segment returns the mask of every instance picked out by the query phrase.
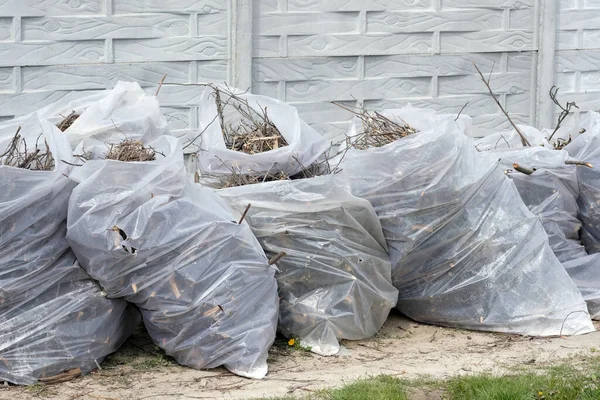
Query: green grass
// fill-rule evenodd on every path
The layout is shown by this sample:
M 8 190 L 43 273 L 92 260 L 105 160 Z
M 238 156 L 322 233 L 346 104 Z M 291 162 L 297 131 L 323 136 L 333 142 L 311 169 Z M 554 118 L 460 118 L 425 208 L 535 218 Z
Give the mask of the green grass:
M 566 400 L 600 400 L 600 382 L 598 378 L 600 374 L 600 364 L 595 363 L 580 370 L 570 366 L 552 368 L 542 373 L 529 373 L 503 377 L 481 376 L 457 378 L 450 380 L 447 387 L 451 399 L 486 400 L 528 400 L 537 399 Z
M 294 398 L 306 400 L 411 400 L 435 399 L 454 400 L 600 400 L 600 358 L 596 358 L 576 367 L 568 365 L 498 377 L 486 375 L 453 378 L 446 381 L 411 381 L 384 375 L 359 381 L 339 389 L 326 390 L 307 396 Z M 295 397 L 271 398 L 271 400 L 289 400 Z

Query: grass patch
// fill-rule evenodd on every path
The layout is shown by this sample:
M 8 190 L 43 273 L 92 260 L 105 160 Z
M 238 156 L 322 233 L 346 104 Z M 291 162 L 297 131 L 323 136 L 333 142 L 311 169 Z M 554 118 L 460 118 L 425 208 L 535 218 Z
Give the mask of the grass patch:
M 55 394 L 56 393 L 52 390 L 51 386 L 43 384 L 44 383 L 38 383 L 28 386 L 26 386 L 25 390 L 31 397 L 42 398 L 47 398 L 50 396 Z
M 166 367 L 170 366 L 177 365 L 176 361 L 169 357 L 164 354 L 160 353 L 149 357 L 145 357 L 141 359 L 134 361 L 129 365 L 135 370 L 153 370 L 158 369 L 162 367 Z
M 292 397 L 272 398 L 268 400 L 287 400 L 291 399 L 314 400 L 414 400 L 432 399 L 455 400 L 600 400 L 600 358 L 593 358 L 580 365 L 566 365 L 519 373 L 498 377 L 486 375 L 453 378 L 446 381 L 412 381 L 384 375 L 355 382 L 340 389 L 326 390 L 302 397 Z
M 530 400 L 534 399 L 543 400 L 549 399 L 554 400 L 593 400 L 600 399 L 600 364 L 597 359 L 595 362 L 580 369 L 572 366 L 555 367 L 539 373 L 528 373 L 501 377 L 483 376 L 454 378 L 447 383 L 447 391 L 451 399 L 488 400 Z

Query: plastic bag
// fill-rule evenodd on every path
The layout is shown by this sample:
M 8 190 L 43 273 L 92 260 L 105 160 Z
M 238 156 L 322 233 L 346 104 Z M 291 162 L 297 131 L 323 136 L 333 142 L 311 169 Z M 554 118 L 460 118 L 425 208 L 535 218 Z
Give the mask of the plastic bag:
M 581 294 L 550 249 L 547 236 L 540 222 L 523 204 L 514 185 L 496 166 L 496 160 L 476 151 L 472 142 L 464 133 L 470 123 L 466 120 L 454 121 L 455 116 L 428 115 L 417 108 L 386 111 L 388 117 L 411 125 L 421 132 L 379 148 L 348 151 L 340 167 L 353 186 L 353 194 L 370 200 L 381 221 L 392 261 L 392 281 L 399 291 L 398 309 L 417 321 L 456 327 L 534 335 L 580 334 L 594 330 Z M 360 129 L 359 121 L 354 121 L 355 131 Z
M 0 140 L 9 138 L 10 134 L 14 135 L 19 125 L 33 137 L 33 132 L 42 133 L 39 121 L 46 120 L 57 126 L 66 119 L 72 116 L 71 121 L 65 125 L 63 134 L 67 137 L 73 149 L 77 147 L 81 141 L 88 137 L 100 134 L 109 137 L 119 134 L 122 140 L 126 132 L 145 132 L 147 138 L 168 134 L 167 122 L 160 111 L 158 102 L 155 96 L 148 96 L 136 82 L 125 82 L 119 81 L 112 90 L 100 91 L 84 97 L 77 93 L 70 93 L 58 101 L 27 115 L 0 124 Z
M 47 121 L 40 123 L 33 115 L 20 120 L 23 126 L 20 133 L 28 143 L 29 150 L 47 143 L 54 159 L 54 170 L 36 171 L 0 165 L 0 381 L 8 381 L 17 384 L 32 384 L 41 378 L 49 378 L 66 371 L 78 369 L 83 373 L 96 369 L 103 358 L 117 349 L 127 338 L 139 320 L 138 313 L 129 308 L 124 300 L 108 300 L 75 263 L 75 258 L 66 240 L 66 221 L 68 201 L 73 185 L 64 175 L 68 166 L 60 160 L 71 161 L 71 150 L 64 136 Z M 0 153 L 4 151 L 16 133 L 11 128 L 0 126 Z M 26 129 L 30 127 L 42 129 L 43 136 L 39 137 L 38 131 Z
M 594 318 L 600 318 L 600 254 L 588 255 L 579 238 L 581 223 L 577 218 L 578 212 L 577 200 L 579 192 L 576 166 L 565 163 L 569 157 L 567 151 L 555 150 L 537 146 L 492 151 L 492 155 L 500 160 L 499 166 L 514 183 L 524 203 L 534 215 L 539 217 L 548 235 L 550 247 L 578 287 L 587 303 L 590 315 Z M 530 175 L 513 170 L 514 162 L 534 172 Z
M 199 109 L 199 130 L 201 134 L 197 139 L 200 150 L 191 158 L 190 170 L 196 170 L 202 175 L 230 175 L 233 169 L 236 173 L 262 175 L 269 173 L 282 172 L 289 176 L 299 173 L 303 168 L 312 165 L 329 147 L 328 142 L 310 126 L 300 119 L 298 112 L 295 108 L 278 100 L 264 96 L 250 94 L 234 89 L 220 88 L 221 101 L 225 104 L 230 104 L 236 101 L 226 96 L 229 90 L 238 97 L 248 102 L 248 106 L 256 112 L 261 113 L 264 109 L 272 123 L 277 127 L 287 144 L 276 149 L 256 154 L 248 154 L 243 152 L 227 149 L 215 101 L 213 87 L 206 87 L 201 97 Z M 243 119 L 233 106 L 227 106 L 223 108 L 224 119 L 223 123 L 227 126 L 238 126 Z
M 236 374 L 261 379 L 267 372 L 267 353 L 275 338 L 278 307 L 277 289 L 274 272 L 247 224 L 237 225 L 228 204 L 209 189 L 195 185 L 185 178 L 182 149 L 177 138 L 162 136 L 146 144 L 156 151 L 156 160 L 145 162 L 124 162 L 104 159 L 106 144 L 95 136 L 82 141 L 80 149 L 85 148 L 90 159 L 82 167 L 74 168 L 71 178 L 80 183 L 71 196 L 68 218 L 68 239 L 82 265 L 91 276 L 95 278 L 111 297 L 122 297 L 136 304 L 142 313 L 144 322 L 153 341 L 181 364 L 196 368 L 211 368 L 223 365 Z M 135 138 L 135 132 L 126 132 L 127 138 Z M 145 132 L 136 132 L 144 138 Z
M 283 250 L 286 254 L 277 264 L 280 270 L 277 276 L 280 300 L 279 329 L 285 336 L 300 339 L 301 344 L 322 355 L 333 355 L 339 352 L 338 338 L 356 340 L 371 337 L 379 331 L 397 300 L 397 290 L 391 285 L 391 268 L 380 223 L 368 201 L 356 198 L 331 175 L 295 181 L 278 181 L 219 190 L 218 194 L 227 199 L 241 214 L 251 202 L 246 218 L 268 257 L 274 257 Z
M 588 112 L 581 122 L 585 132 L 574 139 L 565 149 L 573 159 L 589 162 L 593 165 L 593 168 L 578 168 L 579 196 L 578 200 L 579 210 L 579 218 L 582 223 L 582 229 L 581 240 L 589 254 L 600 252 L 600 114 L 593 112 Z

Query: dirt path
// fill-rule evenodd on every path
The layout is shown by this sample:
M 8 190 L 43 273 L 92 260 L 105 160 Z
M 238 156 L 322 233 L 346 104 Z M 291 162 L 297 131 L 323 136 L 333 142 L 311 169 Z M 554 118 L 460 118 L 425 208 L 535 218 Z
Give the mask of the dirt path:
M 384 328 L 376 338 L 359 342 L 344 342 L 345 350 L 342 356 L 326 358 L 286 347 L 285 343 L 279 343 L 271 349 L 269 376 L 263 380 L 256 381 L 240 378 L 222 369 L 198 371 L 178 366 L 158 353 L 147 337 L 138 335 L 104 363 L 102 371 L 71 382 L 45 387 L 22 388 L 18 387 L 0 387 L 0 399 L 20 400 L 36 398 L 67 400 L 220 399 L 247 399 L 265 396 L 302 395 L 321 388 L 338 386 L 364 376 L 384 374 L 413 378 L 426 375 L 436 378 L 481 372 L 500 373 L 519 365 L 541 366 L 570 359 L 574 361 L 596 353 L 600 347 L 600 332 L 566 339 L 535 339 L 495 334 L 472 332 L 416 324 L 397 315 L 392 315 Z

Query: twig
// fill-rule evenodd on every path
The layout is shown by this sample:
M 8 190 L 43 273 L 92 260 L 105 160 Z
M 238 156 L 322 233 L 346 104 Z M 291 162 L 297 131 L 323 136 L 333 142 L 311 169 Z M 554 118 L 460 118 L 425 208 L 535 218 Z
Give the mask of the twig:
M 238 225 L 241 225 L 245 218 L 251 206 L 251 203 L 249 203 L 246 207 L 238 223 Z
M 37 379 L 42 383 L 48 385 L 65 382 L 75 379 L 81 375 L 81 368 L 76 368 L 71 370 L 60 373 L 54 376 L 42 378 Z
M 593 164 L 588 162 L 575 160 L 566 160 L 565 163 L 567 165 L 571 165 L 584 166 L 589 168 L 593 168 Z
M 503 135 L 500 135 L 500 137 L 496 143 L 494 149 L 496 149 L 498 145 L 499 141 L 503 139 L 507 145 L 508 147 L 509 148 L 510 148 L 510 144 L 509 143 Z
M 159 93 L 165 80 L 167 76 L 167 74 L 165 74 L 162 78 L 157 89 L 155 96 L 158 96 Z
M 513 165 L 513 169 L 524 174 L 529 175 L 533 174 L 535 172 L 534 170 L 523 167 L 521 167 L 518 163 L 514 163 Z
M 461 109 L 456 117 L 454 121 L 457 121 L 466 107 L 468 106 L 469 102 L 468 100 Z
M 268 265 L 272 265 L 278 262 L 279 260 L 287 255 L 284 251 L 282 251 L 268 261 Z
M 561 125 L 564 120 L 570 113 L 573 107 L 580 109 L 575 102 L 567 102 L 564 108 L 556 98 L 559 88 L 553 85 L 549 92 L 549 95 L 554 104 L 561 109 L 561 113 L 558 118 L 556 126 L 552 134 L 548 137 L 548 141 L 550 141 L 559 129 Z
M 209 124 L 196 136 L 186 145 L 182 148 L 185 149 L 193 144 L 194 144 L 195 141 L 203 135 L 206 131 L 215 121 L 218 117 L 219 115 L 217 114 Z
M 483 74 L 477 65 L 473 61 L 473 64 L 480 77 L 482 81 L 486 86 L 490 94 L 498 106 L 504 114 L 510 123 L 519 135 L 521 139 L 523 146 L 531 146 L 531 145 L 525 136 L 513 121 L 496 96 L 493 91 L 490 85 L 489 80 L 486 80 Z
M 336 102 L 331 103 L 343 109 L 352 113 L 363 122 L 363 131 L 352 137 L 347 136 L 346 141 L 347 147 L 351 147 L 362 150 L 374 147 L 381 147 L 413 134 L 418 131 L 406 123 L 405 121 L 397 122 L 390 119 L 378 112 L 370 112 L 353 107 L 349 107 L 343 104 Z

